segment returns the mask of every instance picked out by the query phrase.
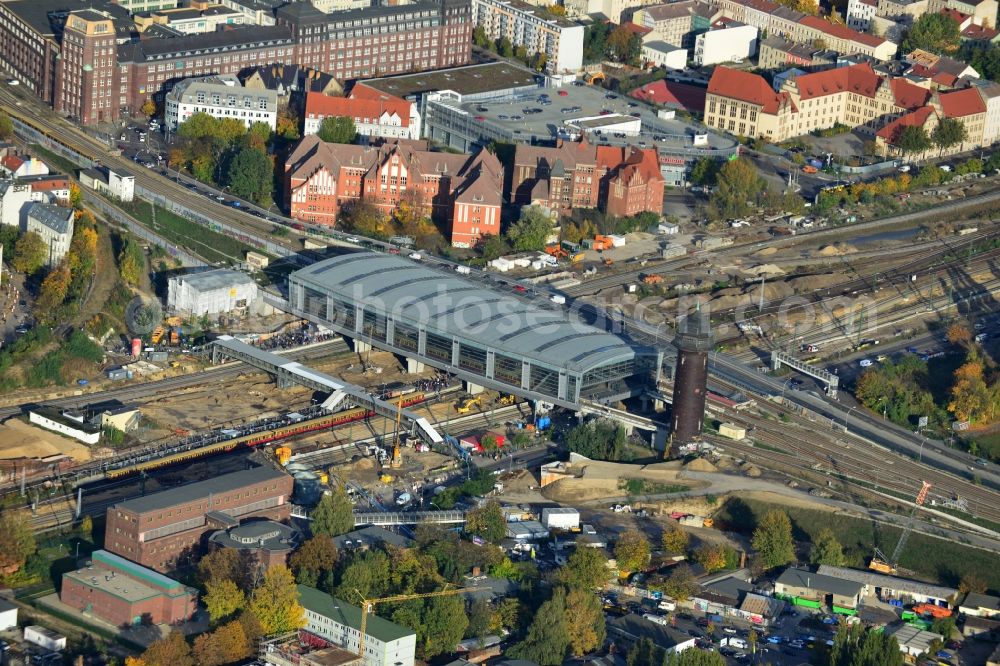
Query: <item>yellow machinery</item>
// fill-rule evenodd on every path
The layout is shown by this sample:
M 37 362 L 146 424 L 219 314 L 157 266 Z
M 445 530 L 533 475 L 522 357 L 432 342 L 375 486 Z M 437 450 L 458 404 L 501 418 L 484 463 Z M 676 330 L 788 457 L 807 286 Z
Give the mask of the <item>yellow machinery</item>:
M 399 595 L 375 599 L 366 599 L 357 589 L 355 592 L 361 600 L 361 622 L 359 640 L 359 656 L 363 659 L 365 654 L 366 632 L 368 615 L 374 612 L 375 606 L 382 603 L 394 603 L 417 599 L 454 595 L 470 591 L 474 588 L 458 588 L 454 589 L 445 589 L 434 592 Z
M 151 337 L 151 341 L 153 345 L 159 344 L 165 334 L 165 330 L 163 326 L 157 326 L 152 333 Z
M 402 461 L 400 449 L 400 438 L 401 415 L 403 396 L 400 397 L 397 403 L 397 408 L 394 443 L 391 461 L 390 462 L 391 467 L 398 468 L 402 465 Z
M 922 487 L 915 499 L 913 508 L 910 514 L 908 522 L 902 532 L 891 557 L 887 557 L 880 549 L 875 548 L 874 555 L 869 563 L 868 569 L 890 575 L 896 575 L 898 562 L 913 527 L 916 512 L 924 503 L 932 484 L 922 481 Z
M 288 463 L 292 454 L 291 448 L 287 446 L 277 446 L 274 451 L 276 458 L 281 466 L 286 466 Z
M 497 404 L 503 406 L 511 405 L 515 404 L 517 400 L 516 396 L 508 394 L 501 394 L 497 400 Z
M 457 412 L 461 414 L 466 414 L 470 412 L 474 406 L 480 406 L 482 401 L 481 396 L 474 396 L 464 400 L 456 409 Z

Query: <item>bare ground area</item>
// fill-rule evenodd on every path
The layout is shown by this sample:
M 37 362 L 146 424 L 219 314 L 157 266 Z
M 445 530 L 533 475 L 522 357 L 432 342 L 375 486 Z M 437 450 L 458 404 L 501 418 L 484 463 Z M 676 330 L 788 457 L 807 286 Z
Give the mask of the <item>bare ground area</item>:
M 13 417 L 0 425 L 0 459 L 35 458 L 42 458 L 54 455 L 66 455 L 78 462 L 86 462 L 92 458 L 88 447 L 76 441 Z

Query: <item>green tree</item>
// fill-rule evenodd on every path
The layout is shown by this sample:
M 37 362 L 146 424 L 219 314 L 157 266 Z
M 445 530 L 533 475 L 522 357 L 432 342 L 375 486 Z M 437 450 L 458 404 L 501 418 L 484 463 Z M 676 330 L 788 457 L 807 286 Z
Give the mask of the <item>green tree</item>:
M 481 241 L 480 250 L 484 259 L 490 261 L 503 255 L 507 250 L 506 242 L 501 235 L 488 235 Z
M 354 121 L 350 117 L 342 116 L 331 116 L 323 119 L 316 134 L 322 141 L 330 143 L 350 144 L 354 142 L 357 136 L 357 130 Z
M 481 25 L 477 25 L 473 33 L 473 42 L 477 47 L 487 49 L 492 49 L 496 46 L 490 39 Z
M 368 550 L 353 559 L 341 572 L 337 595 L 344 599 L 356 599 L 359 592 L 364 598 L 375 598 L 384 596 L 389 592 L 390 576 L 390 561 L 387 555 L 379 550 Z
M 19 227 L 12 225 L 0 225 L 0 244 L 3 248 L 3 252 L 5 259 L 10 258 L 10 262 L 12 266 L 15 247 L 19 234 Z
M 179 630 L 173 630 L 167 636 L 152 643 L 143 653 L 141 657 L 142 663 L 146 666 L 196 666 L 191 653 L 191 649 L 184 636 Z
M 304 610 L 298 601 L 298 595 L 294 579 L 289 569 L 281 564 L 268 568 L 262 584 L 253 591 L 247 608 L 260 623 L 266 635 L 295 631 L 305 625 Z
M 830 528 L 822 528 L 814 540 L 810 554 L 810 563 L 819 565 L 822 564 L 834 566 L 845 566 L 846 560 L 842 546 Z
M 853 625 L 841 625 L 834 639 L 834 643 L 830 650 L 828 661 L 829 666 L 903 666 L 904 660 L 895 638 L 875 629 L 868 629 L 859 624 Z
M 565 592 L 565 609 L 564 616 L 569 639 L 569 651 L 572 656 L 579 657 L 600 648 L 604 643 L 606 636 L 605 618 L 600 598 L 590 590 L 577 589 Z
M 0 140 L 9 140 L 14 134 L 13 124 L 11 118 L 7 112 L 0 110 Z
M 323 496 L 311 515 L 311 528 L 314 535 L 338 536 L 354 529 L 355 525 L 352 505 L 343 487 L 337 485 L 331 493 Z
M 36 547 L 34 530 L 24 515 L 19 511 L 7 509 L 0 513 L 0 569 L 16 570 L 24 565 L 28 557 L 35 553 Z
M 675 653 L 668 654 L 662 664 L 662 666 L 726 666 L 726 661 L 724 657 L 716 652 L 709 652 L 695 649 L 693 650 L 685 650 L 679 654 Z
M 666 658 L 666 654 L 663 648 L 654 644 L 650 638 L 646 637 L 642 637 L 629 647 L 626 659 L 626 666 L 662 666 Z
M 960 42 L 960 31 L 958 22 L 950 16 L 939 13 L 927 13 L 918 18 L 904 37 L 901 46 L 903 53 L 908 53 L 918 49 L 927 50 L 939 54 L 955 52 Z
M 465 532 L 478 536 L 491 543 L 497 544 L 506 537 L 506 521 L 500 504 L 495 501 L 489 501 L 482 506 L 468 512 L 466 516 Z
M 13 258 L 10 264 L 14 269 L 27 275 L 32 275 L 44 268 L 48 255 L 48 247 L 40 235 L 33 231 L 29 231 L 20 236 L 15 243 Z
M 624 429 L 621 425 L 609 420 L 600 419 L 573 427 L 567 436 L 566 440 L 569 451 L 574 452 L 591 459 L 613 461 L 619 461 L 625 459 L 628 439 Z
M 493 612 L 487 598 L 483 597 L 477 597 L 467 608 L 468 625 L 465 632 L 465 637 L 478 639 L 481 644 L 484 638 L 490 633 L 493 620 Z
M 514 49 L 510 40 L 505 36 L 497 40 L 495 50 L 501 57 L 508 58 L 512 58 L 514 55 Z
M 635 572 L 644 569 L 649 563 L 651 549 L 649 542 L 641 531 L 633 528 L 622 533 L 618 538 L 615 544 L 614 552 L 619 570 L 623 572 Z
M 221 580 L 211 580 L 206 583 L 206 592 L 202 599 L 208 612 L 212 624 L 216 626 L 232 619 L 246 606 L 246 596 L 233 580 L 223 579 Z
M 140 245 L 130 235 L 124 239 L 118 258 L 119 270 L 122 279 L 129 285 L 137 286 L 145 269 L 145 258 L 144 253 Z
M 744 217 L 749 214 L 759 195 L 767 191 L 766 183 L 758 174 L 755 166 L 746 158 L 738 158 L 727 162 L 720 168 L 717 178 L 717 184 L 710 198 L 709 215 L 715 219 L 723 219 Z
M 511 246 L 518 252 L 543 250 L 547 240 L 553 229 L 553 221 L 542 209 L 536 206 L 525 206 L 521 211 L 520 219 L 507 230 L 507 239 Z
M 244 138 L 244 145 L 248 147 L 256 148 L 266 153 L 266 147 L 272 136 L 272 131 L 269 125 L 264 122 L 254 122 L 249 128 Z
M 327 536 L 321 534 L 307 540 L 289 557 L 289 565 L 298 583 L 312 587 L 318 587 L 321 579 L 329 572 L 333 571 L 337 563 L 338 553 L 331 539 Z
M 421 643 L 423 650 L 423 658 L 427 660 L 439 655 L 452 653 L 465 634 L 469 621 L 462 598 L 456 594 L 428 599 L 423 614 L 423 628 L 424 632 L 421 638 Z
M 954 615 L 948 617 L 938 618 L 934 620 L 931 627 L 931 631 L 940 635 L 946 640 L 950 640 L 956 628 L 956 620 Z
M 960 144 L 966 140 L 967 136 L 966 126 L 960 120 L 953 118 L 942 118 L 932 132 L 930 138 L 934 145 L 942 151 Z
M 673 553 L 684 553 L 687 549 L 690 539 L 689 534 L 676 524 L 670 524 L 664 530 L 661 535 L 661 543 L 664 550 Z
M 566 615 L 565 591 L 558 589 L 549 600 L 543 603 L 538 609 L 523 640 L 511 647 L 508 652 L 512 658 L 530 660 L 542 666 L 560 666 L 566 657 L 570 644 L 569 630 Z
M 771 510 L 764 515 L 752 535 L 752 546 L 758 553 L 765 568 L 770 569 L 788 564 L 795 559 L 794 543 L 792 535 L 791 522 L 787 513 L 780 510 Z
M 567 560 L 567 564 L 557 572 L 557 579 L 571 589 L 580 589 L 591 590 L 604 587 L 610 576 L 610 571 L 607 566 L 607 557 L 603 550 L 596 548 L 577 546 Z
M 227 182 L 233 194 L 242 198 L 252 201 L 259 206 L 266 206 L 270 204 L 273 191 L 273 164 L 271 158 L 264 152 L 257 148 L 245 147 L 240 149 L 229 163 L 227 174 Z M 262 122 L 255 125 L 263 125 Z
M 692 184 L 703 186 L 714 186 L 720 167 L 720 162 L 714 158 L 706 157 L 702 157 L 695 162 L 690 171 L 689 180 Z

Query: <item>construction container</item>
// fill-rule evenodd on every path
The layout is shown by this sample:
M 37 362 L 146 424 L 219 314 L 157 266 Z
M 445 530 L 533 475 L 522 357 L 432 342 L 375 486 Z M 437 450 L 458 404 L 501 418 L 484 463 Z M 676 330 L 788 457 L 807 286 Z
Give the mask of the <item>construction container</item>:
M 137 359 L 142 349 L 142 340 L 139 338 L 133 338 L 131 344 L 131 353 L 132 357 Z
M 734 440 L 743 440 L 746 436 L 746 428 L 730 423 L 722 423 L 719 427 L 719 435 Z
M 128 373 L 125 369 L 119 368 L 114 368 L 106 371 L 106 375 L 109 380 L 116 381 L 124 380 L 128 377 Z
M 578 510 L 574 508 L 561 507 L 543 509 L 541 515 L 541 522 L 547 529 L 551 530 L 555 529 L 568 531 L 578 529 L 580 524 L 580 515 Z
M 50 651 L 58 652 L 66 648 L 67 641 L 66 637 L 44 627 L 38 626 L 26 626 L 24 629 L 24 638 L 25 642 L 32 643 Z

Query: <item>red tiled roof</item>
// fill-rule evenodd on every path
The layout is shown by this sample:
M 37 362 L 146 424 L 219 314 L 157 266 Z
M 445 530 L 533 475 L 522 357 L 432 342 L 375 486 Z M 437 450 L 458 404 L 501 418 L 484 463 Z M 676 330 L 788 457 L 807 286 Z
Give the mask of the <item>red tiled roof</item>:
M 14 155 L 9 155 L 4 157 L 2 161 L 2 165 L 11 171 L 15 171 L 23 165 L 25 161 L 19 157 Z
M 729 98 L 749 102 L 763 107 L 763 113 L 776 113 L 786 98 L 774 92 L 763 77 L 751 73 L 719 66 L 714 71 L 709 83 L 707 92 Z
M 692 85 L 662 80 L 658 80 L 635 89 L 630 93 L 631 97 L 646 102 L 679 107 L 692 112 L 704 113 L 706 89 Z
M 933 82 L 943 86 L 950 87 L 954 86 L 958 82 L 958 77 L 953 74 L 945 72 L 935 72 L 931 78 Z
M 642 26 L 630 21 L 621 24 L 621 26 L 631 33 L 636 35 L 643 36 L 652 32 L 653 29 Z
M 777 10 L 780 5 L 769 0 L 746 0 L 742 3 L 745 7 L 765 13 L 770 14 Z
M 880 78 L 868 63 L 861 63 L 848 67 L 838 68 L 797 76 L 796 81 L 801 99 L 810 99 L 845 91 L 852 92 L 870 97 L 874 96 L 881 82 Z
M 963 117 L 986 112 L 986 106 L 977 88 L 967 88 L 962 90 L 958 90 L 940 94 L 941 107 L 945 117 L 950 118 Z
M 951 8 L 943 8 L 939 13 L 943 15 L 951 18 L 957 22 L 960 27 L 970 16 Z
M 897 106 L 908 109 L 914 109 L 923 106 L 928 102 L 931 92 L 902 78 L 890 78 L 889 82 Z
M 853 30 L 843 25 L 835 24 L 812 15 L 808 15 L 800 20 L 800 24 L 816 29 L 836 38 L 848 40 L 858 43 L 873 47 L 877 47 L 885 43 L 885 39 L 862 33 Z
M 997 29 L 972 24 L 968 26 L 961 32 L 961 36 L 967 39 L 975 41 L 993 41 L 1000 33 Z
M 411 104 L 404 100 L 390 96 L 386 99 L 359 97 L 348 98 L 327 96 L 321 93 L 309 92 L 307 96 L 305 113 L 306 117 L 313 116 L 345 116 L 353 118 L 366 118 L 377 119 L 384 113 L 395 114 L 400 118 L 401 126 L 409 127 Z
M 929 117 L 933 112 L 933 108 L 925 106 L 898 118 L 878 130 L 876 134 L 890 143 L 894 143 L 897 138 L 900 131 L 907 126 L 916 126 L 923 127 Z

